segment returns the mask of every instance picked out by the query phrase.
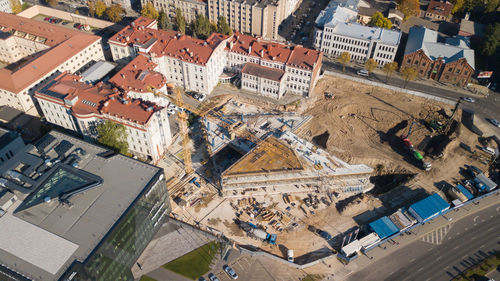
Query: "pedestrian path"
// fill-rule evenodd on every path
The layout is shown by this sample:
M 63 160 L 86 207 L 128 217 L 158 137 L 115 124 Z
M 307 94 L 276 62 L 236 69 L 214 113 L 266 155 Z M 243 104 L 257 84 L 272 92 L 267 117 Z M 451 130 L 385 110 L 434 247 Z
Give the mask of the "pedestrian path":
M 446 225 L 438 228 L 424 235 L 421 239 L 423 242 L 432 243 L 430 244 L 440 245 L 444 239 L 445 237 L 449 232 L 453 224 L 448 224 Z

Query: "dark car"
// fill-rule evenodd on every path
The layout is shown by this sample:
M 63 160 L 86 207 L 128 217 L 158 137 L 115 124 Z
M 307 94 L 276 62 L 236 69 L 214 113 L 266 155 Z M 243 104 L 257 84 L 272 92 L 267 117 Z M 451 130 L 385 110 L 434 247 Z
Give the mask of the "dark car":
M 62 21 L 62 25 L 66 25 L 70 23 L 68 21 L 64 21 L 63 23 Z
M 220 281 L 220 280 L 215 274 L 211 273 L 208 275 L 208 276 L 211 281 Z
M 321 236 L 323 238 L 327 240 L 331 240 L 332 238 L 332 237 L 328 232 L 321 230 L 317 230 L 317 234 Z
M 81 24 L 78 23 L 74 23 L 73 27 L 76 28 Z
M 199 277 L 198 281 L 208 281 L 203 277 Z

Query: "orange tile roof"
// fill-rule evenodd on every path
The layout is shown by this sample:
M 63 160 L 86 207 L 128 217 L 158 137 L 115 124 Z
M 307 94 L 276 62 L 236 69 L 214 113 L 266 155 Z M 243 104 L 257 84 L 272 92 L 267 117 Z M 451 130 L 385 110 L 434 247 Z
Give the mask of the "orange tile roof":
M 224 40 L 228 38 L 226 35 L 215 33 L 205 40 L 197 39 L 186 35 L 182 35 L 172 30 L 157 30 L 149 27 L 153 22 L 140 16 L 134 23 L 126 27 L 109 39 L 111 43 L 123 45 L 128 45 L 151 46 L 149 53 L 154 56 L 169 56 L 189 62 L 203 65 L 207 63 L 214 49 Z
M 288 65 L 300 68 L 311 70 L 314 68 L 314 64 L 319 62 L 321 59 L 321 52 L 299 46 L 291 46 L 267 41 L 237 32 L 229 39 L 228 48 L 231 52 L 258 57 L 271 61 L 275 61 L 287 64 Z
M 146 56 L 140 54 L 124 67 L 115 75 L 110 79 L 108 81 L 121 89 L 127 91 L 129 90 L 137 92 L 149 92 L 151 87 L 155 89 L 159 89 L 166 85 L 166 78 L 160 73 L 154 70 L 157 65 L 149 60 Z
M 46 43 L 50 48 L 33 57 L 27 62 L 13 69 L 6 68 L 0 69 L 0 88 L 16 93 L 20 92 L 48 73 L 53 71 L 59 66 L 82 50 L 100 39 L 100 37 L 81 32 L 34 20 L 0 12 L 0 26 L 4 27 L 3 31 L 7 31 L 13 29 L 47 38 Z
M 105 114 L 142 125 L 146 124 L 154 113 L 162 108 L 153 103 L 143 101 L 139 99 L 132 99 L 127 96 L 126 92 L 120 92 L 119 90 L 101 82 L 95 85 L 88 84 L 80 82 L 81 76 L 63 73 L 48 83 L 35 93 L 35 97 L 52 101 L 56 101 L 60 104 L 64 104 L 65 99 L 67 101 L 66 106 L 71 108 L 73 114 L 77 117 L 83 118 L 95 116 L 100 117 Z M 72 105 L 67 102 L 74 101 Z

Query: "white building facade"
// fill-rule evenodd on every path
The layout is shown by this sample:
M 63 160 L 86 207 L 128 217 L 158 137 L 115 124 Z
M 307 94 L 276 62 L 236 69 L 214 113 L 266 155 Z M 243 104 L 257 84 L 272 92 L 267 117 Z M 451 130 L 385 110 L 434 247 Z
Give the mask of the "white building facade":
M 47 121 L 53 124 L 79 133 L 94 140 L 98 138 L 97 126 L 107 120 L 124 125 L 127 131 L 128 152 L 143 158 L 149 158 L 156 163 L 165 153 L 171 142 L 171 133 L 166 109 L 153 103 L 131 98 L 115 89 L 101 84 L 94 86 L 79 82 L 79 76 L 63 73 L 43 86 L 36 92 L 35 96 Z M 57 92 L 62 89 L 73 89 L 72 94 Z

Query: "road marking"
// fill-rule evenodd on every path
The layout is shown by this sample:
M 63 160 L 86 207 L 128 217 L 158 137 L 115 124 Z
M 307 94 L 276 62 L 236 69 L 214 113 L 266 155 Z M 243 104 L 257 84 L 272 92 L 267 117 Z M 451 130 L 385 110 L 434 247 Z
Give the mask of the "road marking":
M 468 227 L 466 227 L 465 230 L 466 232 L 468 229 Z
M 483 219 L 482 222 L 485 222 L 487 220 Z
M 478 237 L 474 236 L 470 239 L 473 240 L 478 239 L 476 238 Z
M 459 248 L 461 246 L 457 246 L 453 249 L 455 250 Z
M 476 221 L 479 217 L 480 216 L 475 216 L 473 219 L 474 222 L 476 222 Z
M 416 258 L 414 258 L 410 260 L 410 263 L 416 260 Z
M 443 256 L 438 256 L 440 257 L 436 258 L 436 261 L 440 260 L 442 257 Z
M 416 271 L 419 272 L 423 270 L 423 267 L 421 267 L 421 268 Z
M 494 229 L 494 227 L 492 227 L 487 230 L 490 231 Z
M 481 248 L 485 247 L 485 244 L 484 244 L 479 247 L 480 248 Z

